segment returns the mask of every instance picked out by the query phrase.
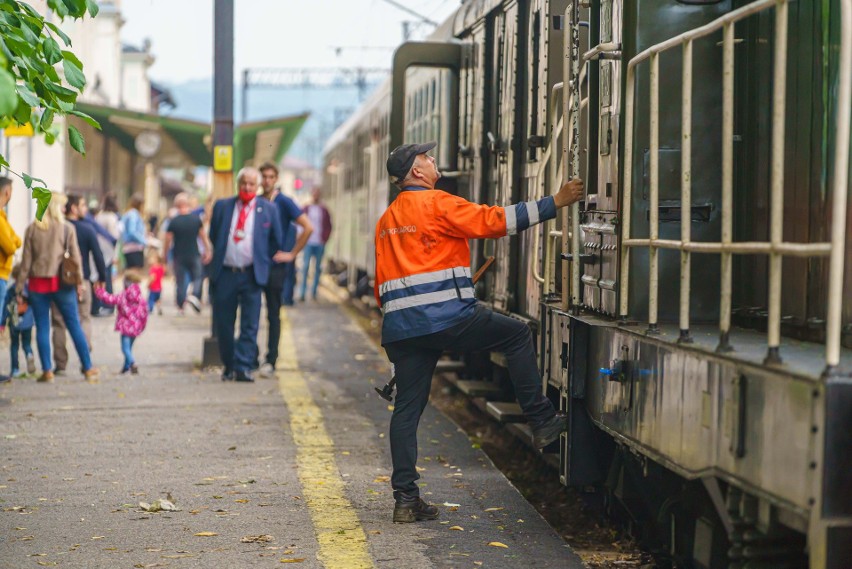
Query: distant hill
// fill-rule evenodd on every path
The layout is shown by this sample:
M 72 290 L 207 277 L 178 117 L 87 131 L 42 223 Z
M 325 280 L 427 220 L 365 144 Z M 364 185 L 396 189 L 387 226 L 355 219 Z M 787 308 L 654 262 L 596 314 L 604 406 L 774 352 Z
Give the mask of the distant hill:
M 334 129 L 354 111 L 360 103 L 357 88 L 287 89 L 270 89 L 254 88 L 249 91 L 246 121 L 262 120 L 279 116 L 297 114 L 309 111 L 311 116 L 287 155 L 302 159 L 316 166 L 320 165 L 323 145 Z M 177 108 L 165 114 L 172 116 L 202 121 L 212 121 L 213 87 L 212 78 L 208 80 L 198 80 L 175 84 L 166 84 L 177 104 Z M 243 122 L 241 85 L 234 84 L 234 116 L 236 125 Z M 365 97 L 376 86 L 372 85 Z

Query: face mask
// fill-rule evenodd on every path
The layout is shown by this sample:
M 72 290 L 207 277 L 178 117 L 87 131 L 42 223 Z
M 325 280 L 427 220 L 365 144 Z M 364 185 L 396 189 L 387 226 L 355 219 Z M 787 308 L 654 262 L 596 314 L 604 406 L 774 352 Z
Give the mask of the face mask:
M 239 197 L 243 204 L 247 204 L 248 203 L 257 195 L 253 192 L 244 191 L 240 190 L 239 193 Z

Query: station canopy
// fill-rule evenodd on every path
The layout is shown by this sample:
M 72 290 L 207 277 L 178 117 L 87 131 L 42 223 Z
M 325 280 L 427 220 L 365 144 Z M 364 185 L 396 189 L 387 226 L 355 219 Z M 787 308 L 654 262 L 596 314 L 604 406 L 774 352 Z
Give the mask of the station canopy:
M 150 159 L 162 167 L 177 167 L 193 165 L 212 166 L 212 125 L 208 123 L 85 103 L 76 104 L 77 109 L 93 117 L 100 123 L 103 134 L 115 140 L 130 153 L 142 155 L 146 152 L 143 133 L 155 133 L 160 136 Z M 236 170 L 245 165 L 258 165 L 266 161 L 278 163 L 285 154 L 310 115 L 306 113 L 242 124 L 234 127 L 234 165 Z

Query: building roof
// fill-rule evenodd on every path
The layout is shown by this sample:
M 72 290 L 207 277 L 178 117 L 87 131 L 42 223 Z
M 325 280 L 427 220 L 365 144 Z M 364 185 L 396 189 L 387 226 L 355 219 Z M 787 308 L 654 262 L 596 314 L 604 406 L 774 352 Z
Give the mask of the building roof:
M 188 165 L 212 166 L 211 124 L 207 123 L 86 103 L 77 103 L 77 109 L 93 117 L 100 123 L 103 134 L 114 139 L 129 152 L 136 154 L 136 136 L 145 131 L 152 131 L 160 135 L 160 146 L 155 155 L 151 157 L 152 161 L 164 167 L 176 167 Z M 307 113 L 240 125 L 234 128 L 234 165 L 237 170 L 245 164 L 258 164 L 268 160 L 279 162 L 297 136 L 308 117 Z

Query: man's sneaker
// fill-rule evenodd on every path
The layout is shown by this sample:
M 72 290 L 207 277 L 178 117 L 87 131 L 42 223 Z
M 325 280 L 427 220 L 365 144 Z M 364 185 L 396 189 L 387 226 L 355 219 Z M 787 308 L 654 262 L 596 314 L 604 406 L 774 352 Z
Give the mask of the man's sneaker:
M 234 373 L 232 370 L 226 369 L 223 372 L 221 377 L 222 381 L 233 381 L 234 379 Z
M 274 377 L 275 371 L 274 367 L 270 363 L 266 362 L 260 366 L 258 372 L 261 377 L 266 378 L 270 378 Z
M 199 300 L 196 296 L 192 295 L 188 295 L 186 299 L 186 303 L 190 305 L 196 313 L 201 313 L 201 304 Z
M 439 515 L 438 508 L 427 503 L 418 497 L 414 500 L 397 500 L 394 507 L 393 518 L 393 523 L 411 523 L 417 521 L 437 519 Z
M 51 371 L 45 371 L 38 377 L 37 381 L 39 382 L 52 383 L 54 380 L 54 373 Z
M 130 367 L 130 371 L 132 375 L 137 375 L 139 374 L 139 370 L 137 365 L 136 363 L 132 363 Z
M 66 369 L 57 367 L 57 369 L 56 367 L 50 375 L 63 376 L 65 375 L 65 370 Z
M 12 375 L 0 375 L 0 383 L 5 383 L 11 381 L 12 377 Z
M 35 360 L 33 354 L 29 354 L 26 356 L 27 368 L 27 372 L 30 374 L 34 374 L 36 370 Z
M 564 413 L 558 413 L 542 425 L 533 431 L 533 440 L 536 448 L 543 448 L 558 439 L 561 433 L 568 430 L 568 416 Z
M 94 384 L 99 382 L 99 377 L 100 373 L 97 368 L 92 367 L 87 370 L 83 371 L 84 378 L 86 382 Z

